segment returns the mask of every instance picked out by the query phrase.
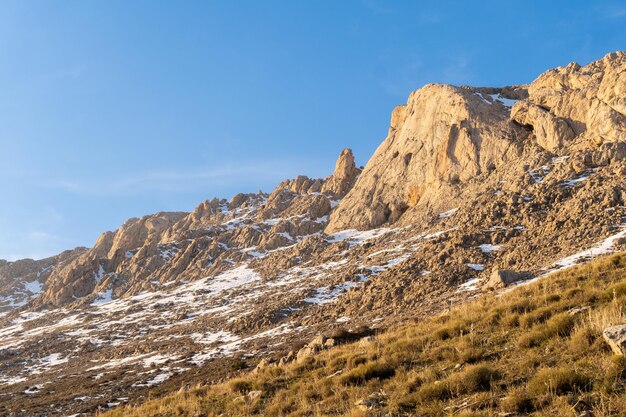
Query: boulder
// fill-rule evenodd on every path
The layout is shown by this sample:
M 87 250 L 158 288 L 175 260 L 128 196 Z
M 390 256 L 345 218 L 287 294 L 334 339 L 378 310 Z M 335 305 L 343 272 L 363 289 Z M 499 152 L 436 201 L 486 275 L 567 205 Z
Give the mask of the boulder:
M 356 402 L 355 405 L 359 410 L 365 411 L 379 409 L 387 405 L 388 399 L 387 401 L 387 396 L 383 391 L 379 391 L 372 394 L 367 397 Z
M 527 274 L 517 272 L 512 270 L 502 269 L 494 269 L 489 279 L 482 288 L 486 290 L 490 290 L 502 288 L 525 278 Z
M 603 337 L 606 342 L 610 347 L 615 354 L 622 355 L 626 355 L 626 324 L 607 327 L 603 332 Z

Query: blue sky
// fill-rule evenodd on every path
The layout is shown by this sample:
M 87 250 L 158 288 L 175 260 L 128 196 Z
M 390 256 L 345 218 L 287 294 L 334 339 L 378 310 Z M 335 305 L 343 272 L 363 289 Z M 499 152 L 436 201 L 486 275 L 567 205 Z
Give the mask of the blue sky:
M 339 150 L 351 146 L 359 164 L 364 164 L 386 134 L 392 107 L 405 101 L 410 92 L 430 82 L 495 86 L 530 82 L 543 70 L 573 61 L 586 63 L 612 51 L 626 48 L 626 2 L 554 1 L 440 1 L 434 2 L 359 0 L 277 1 L 54 1 L 0 1 L 0 258 L 44 257 L 78 245 L 91 246 L 101 231 L 115 229 L 127 218 L 164 210 L 190 210 L 205 199 L 215 196 L 229 197 L 238 192 L 270 191 L 280 180 L 300 174 L 319 177 L 331 174 Z

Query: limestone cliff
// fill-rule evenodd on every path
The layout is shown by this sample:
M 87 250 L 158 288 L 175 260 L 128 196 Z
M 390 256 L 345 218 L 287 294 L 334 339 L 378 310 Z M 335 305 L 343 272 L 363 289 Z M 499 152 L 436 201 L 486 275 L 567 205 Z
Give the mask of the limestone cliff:
M 543 151 L 548 154 L 565 155 L 573 151 L 592 150 L 601 144 L 626 141 L 626 52 L 617 52 L 582 67 L 574 63 L 545 72 L 528 86 L 493 88 L 456 87 L 447 85 L 427 85 L 411 94 L 407 104 L 393 109 L 389 134 L 371 158 L 355 185 L 332 215 L 325 231 L 330 232 L 349 228 L 366 229 L 396 222 L 409 210 L 413 216 L 457 204 L 450 201 L 467 192 L 469 184 L 485 180 L 489 173 L 520 158 L 525 148 L 538 145 L 540 149 L 533 150 L 526 165 L 533 158 L 541 157 Z
M 494 169 L 519 155 L 525 134 L 522 128 L 510 122 L 509 117 L 508 99 L 501 100 L 498 95 L 484 95 L 475 89 L 435 84 L 430 84 L 411 94 L 406 105 L 396 107 L 393 112 L 388 136 L 377 149 L 352 189 L 333 213 L 326 231 L 331 232 L 348 228 L 367 229 L 398 220 L 408 208 L 418 206 L 445 205 L 447 199 L 456 194 L 466 181 Z

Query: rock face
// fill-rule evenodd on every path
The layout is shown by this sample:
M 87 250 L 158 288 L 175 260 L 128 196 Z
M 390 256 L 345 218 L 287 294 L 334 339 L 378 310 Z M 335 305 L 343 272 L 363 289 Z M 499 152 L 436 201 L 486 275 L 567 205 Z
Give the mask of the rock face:
M 494 169 L 519 155 L 524 134 L 523 129 L 510 122 L 508 108 L 501 102 L 474 89 L 434 84 L 430 84 L 412 93 L 406 105 L 397 107 L 393 111 L 388 135 L 372 157 L 352 189 L 346 196 L 332 215 L 326 231 L 331 232 L 348 228 L 366 229 L 397 221 L 408 209 L 419 206 L 421 209 L 445 205 L 445 199 L 455 195 L 463 184 L 481 174 Z
M 53 271 L 57 268 L 60 268 L 72 261 L 88 250 L 87 248 L 75 248 L 77 249 L 65 251 L 58 255 L 40 260 L 25 259 L 12 262 L 0 260 L 0 316 L 14 308 L 22 306 L 40 295 L 48 285 L 48 280 Z
M 618 326 L 607 327 L 603 332 L 603 338 L 611 348 L 614 353 L 620 355 L 626 355 L 626 325 L 616 325 Z
M 352 151 L 346 148 L 341 153 L 336 163 L 336 166 L 333 174 L 324 184 L 321 191 L 330 191 L 338 197 L 343 198 L 353 186 L 361 171 L 355 166 L 354 157 Z
M 580 147 L 588 147 L 593 144 L 622 141 L 626 140 L 626 52 L 610 53 L 602 59 L 582 67 L 575 63 L 547 71 L 530 84 L 528 91 L 530 97 L 514 106 L 511 118 L 522 125 L 532 126 L 539 146 L 554 152 L 573 142 L 578 142 Z
M 344 149 L 339 156 L 333 175 L 325 179 L 313 179 L 303 176 L 281 182 L 271 194 L 237 194 L 229 201 L 217 199 L 203 202 L 192 213 L 164 212 L 127 220 L 117 231 L 103 233 L 92 248 L 50 271 L 45 290 L 34 302 L 35 307 L 60 306 L 79 300 L 89 302 L 110 290 L 117 298 L 150 288 L 148 277 L 158 277 L 157 282 L 168 282 L 172 280 L 196 279 L 208 273 L 216 274 L 231 267 L 233 252 L 240 261 L 247 255 L 238 248 L 252 248 L 262 251 L 268 251 L 296 243 L 301 236 L 313 235 L 322 231 L 334 204 L 349 191 L 360 173 L 350 149 Z
M 29 415 L 50 415 L 49 396 L 24 394 L 29 385 L 54 386 L 60 415 L 89 413 L 117 397 L 122 388 L 132 397 L 145 396 L 152 382 L 178 388 L 201 377 L 222 378 L 228 371 L 256 361 L 260 369 L 299 360 L 308 364 L 308 355 L 350 340 L 362 340 L 356 347 L 376 342 L 376 329 L 440 313 L 487 290 L 498 289 L 527 275 L 538 276 L 614 250 L 623 250 L 626 243 L 626 141 L 623 136 L 624 106 L 623 53 L 616 53 L 583 67 L 574 64 L 546 72 L 530 85 L 499 88 L 483 88 L 428 85 L 410 95 L 408 103 L 393 110 L 388 135 L 361 173 L 350 150 L 343 150 L 330 177 L 317 179 L 301 176 L 283 181 L 271 193 L 237 194 L 229 200 L 216 198 L 203 202 L 190 213 L 160 213 L 130 220 L 115 231 L 103 233 L 92 249 L 78 249 L 47 260 L 0 261 L 0 331 L 3 349 L 0 355 L 0 397 L 25 399 Z M 0 400 L 0 415 L 11 414 L 7 405 Z M 621 340 L 619 331 L 606 331 L 611 340 Z M 94 383 L 105 396 L 92 397 Z M 66 363 L 50 363 L 62 353 Z M 115 380 L 100 378 L 105 368 Z M 87 401 L 72 401 L 81 393 Z
M 570 150 L 594 149 L 597 145 L 626 141 L 626 52 L 610 53 L 602 59 L 582 67 L 575 63 L 547 71 L 527 87 L 492 89 L 467 88 L 430 84 L 412 93 L 406 105 L 393 109 L 388 135 L 368 163 L 355 185 L 332 215 L 326 231 L 331 232 L 348 228 L 366 229 L 395 222 L 407 212 L 442 209 L 451 198 L 458 197 L 469 183 L 520 157 L 523 149 L 533 142 L 551 153 L 566 154 Z

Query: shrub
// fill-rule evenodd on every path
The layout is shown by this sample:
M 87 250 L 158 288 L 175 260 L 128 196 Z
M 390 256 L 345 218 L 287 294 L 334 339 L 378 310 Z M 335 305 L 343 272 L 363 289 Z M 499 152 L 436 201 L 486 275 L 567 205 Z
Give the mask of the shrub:
M 529 328 L 538 323 L 543 323 L 551 317 L 553 313 L 553 307 L 546 307 L 539 309 L 521 316 L 519 320 L 520 326 L 525 328 Z
M 504 317 L 503 323 L 505 326 L 510 328 L 519 326 L 519 314 L 511 314 Z
M 626 381 L 626 357 L 619 355 L 615 355 L 610 358 L 609 366 L 604 375 L 603 382 L 603 390 L 608 393 L 617 392 L 622 388 L 622 384 Z
M 594 332 L 588 327 L 581 327 L 574 332 L 571 337 L 569 343 L 571 351 L 575 353 L 583 355 L 588 352 L 589 349 L 595 338 Z
M 550 337 L 551 336 L 557 335 L 562 337 L 569 336 L 573 329 L 576 323 L 576 318 L 568 313 L 562 313 L 552 317 L 547 323 L 547 326 Z
M 234 393 L 241 394 L 245 394 L 251 391 L 252 389 L 252 385 L 251 381 L 244 379 L 240 378 L 236 378 L 238 379 L 234 379 L 229 382 L 229 386 L 230 390 Z
M 546 301 L 550 303 L 559 301 L 561 300 L 561 296 L 558 294 L 551 294 L 546 297 Z
M 469 363 L 469 364 L 477 362 L 481 360 L 485 353 L 483 349 L 478 348 L 474 347 L 466 347 L 459 353 L 459 358 L 462 363 Z
M 576 323 L 576 318 L 566 313 L 562 313 L 552 317 L 545 325 L 537 325 L 530 331 L 521 336 L 518 341 L 518 347 L 527 348 L 539 346 L 545 341 L 554 336 L 569 336 L 573 329 Z
M 451 394 L 450 388 L 447 381 L 440 381 L 422 385 L 417 392 L 417 398 L 423 402 L 438 400 L 444 400 L 450 398 L 452 393 Z
M 527 299 L 522 300 L 511 303 L 508 307 L 508 309 L 511 313 L 515 313 L 522 314 L 527 313 L 535 309 L 536 308 L 535 304 Z
M 470 393 L 480 391 L 485 391 L 490 389 L 492 381 L 499 377 L 498 372 L 492 368 L 484 364 L 480 364 L 467 367 L 459 373 L 450 377 L 450 386 L 453 392 L 460 394 Z
M 379 362 L 371 362 L 369 363 L 360 365 L 342 376 L 339 381 L 344 385 L 360 385 L 372 379 L 386 379 L 395 375 L 395 369 L 391 366 L 387 364 Z
M 546 340 L 548 339 L 549 335 L 545 330 L 541 329 L 536 329 L 523 334 L 518 340 L 518 346 L 522 348 L 529 348 L 538 346 Z
M 563 367 L 559 368 L 545 369 L 541 370 L 529 381 L 528 386 L 529 391 L 535 394 L 552 394 L 561 395 L 573 392 L 584 391 L 590 390 L 592 386 L 591 379 L 587 376 L 580 373 L 573 369 Z
M 367 358 L 363 356 L 359 355 L 360 356 L 353 356 L 349 358 L 347 362 L 347 366 L 350 368 L 354 368 L 360 365 L 367 363 Z
M 247 362 L 244 360 L 234 360 L 230 365 L 231 370 L 237 371 L 235 370 L 241 370 L 247 368 L 248 366 Z
M 461 320 L 456 320 L 445 326 L 441 327 L 436 330 L 433 334 L 434 338 L 440 340 L 444 340 L 458 336 L 464 333 L 467 329 L 467 323 Z
M 618 283 L 611 286 L 605 290 L 604 295 L 605 299 L 610 299 L 620 297 L 624 295 L 626 295 L 626 281 L 622 281 Z
M 501 405 L 503 411 L 510 413 L 517 413 L 522 414 L 529 413 L 533 412 L 535 408 L 532 398 L 527 391 L 518 389 L 517 390 L 513 390 L 507 394 L 507 396 L 502 400 Z

